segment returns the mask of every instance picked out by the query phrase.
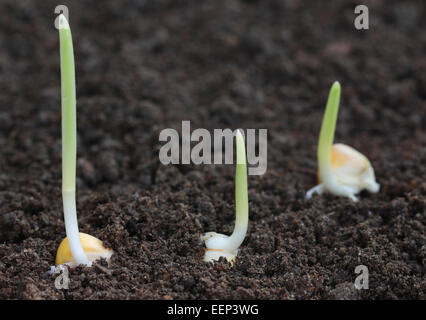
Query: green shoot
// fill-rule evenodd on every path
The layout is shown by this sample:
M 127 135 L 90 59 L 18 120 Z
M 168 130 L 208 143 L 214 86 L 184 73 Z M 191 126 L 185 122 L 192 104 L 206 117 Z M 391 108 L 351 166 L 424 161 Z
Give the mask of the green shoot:
M 322 193 L 326 191 L 336 195 L 345 196 L 357 201 L 356 194 L 365 188 L 371 192 L 378 192 L 379 186 L 375 180 L 374 170 L 366 157 L 356 150 L 344 144 L 333 144 L 340 100 L 341 90 L 340 84 L 336 81 L 332 86 L 329 95 L 324 116 L 322 122 L 318 146 L 318 160 L 320 184 L 310 189 L 306 195 L 308 199 L 312 197 L 313 193 Z
M 341 89 L 340 83 L 336 81 L 332 86 L 329 95 L 324 116 L 323 117 L 319 140 L 318 147 L 318 162 L 320 170 L 320 174 L 322 178 L 328 174 L 331 170 L 331 152 L 334 139 L 336 125 L 339 108 Z
M 65 16 L 61 14 L 59 17 L 60 58 L 61 78 L 62 124 L 62 189 L 64 212 L 65 227 L 70 250 L 74 259 L 77 264 L 91 265 L 84 251 L 80 240 L 77 217 L 75 195 L 76 187 L 76 97 L 74 56 L 71 31 Z
M 202 241 L 205 241 L 206 249 L 204 260 L 207 261 L 217 260 L 222 256 L 232 263 L 233 263 L 238 252 L 238 249 L 244 240 L 247 232 L 248 224 L 248 214 L 249 210 L 248 206 L 247 175 L 246 155 L 244 139 L 239 129 L 236 135 L 236 148 L 237 158 L 235 183 L 236 219 L 233 234 L 229 236 L 212 232 L 208 232 L 201 237 Z

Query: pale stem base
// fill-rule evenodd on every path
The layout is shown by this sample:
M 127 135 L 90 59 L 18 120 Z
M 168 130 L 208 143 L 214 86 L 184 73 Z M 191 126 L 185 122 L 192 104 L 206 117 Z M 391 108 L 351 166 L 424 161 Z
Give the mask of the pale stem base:
M 89 260 L 85 253 L 81 244 L 79 233 L 77 217 L 76 206 L 75 193 L 71 192 L 63 191 L 63 198 L 64 216 L 66 232 L 67 237 L 71 253 L 77 265 L 82 264 L 89 266 L 92 264 Z

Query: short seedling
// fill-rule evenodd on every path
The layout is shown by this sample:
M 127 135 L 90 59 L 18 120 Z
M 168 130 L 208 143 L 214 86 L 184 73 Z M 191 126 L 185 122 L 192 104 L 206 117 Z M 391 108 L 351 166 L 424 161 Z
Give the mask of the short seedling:
M 75 77 L 74 58 L 71 31 L 67 20 L 64 15 L 59 15 L 59 22 L 60 54 L 61 79 L 62 121 L 62 189 L 64 214 L 66 233 L 67 237 L 61 242 L 57 252 L 55 264 L 67 264 L 72 267 L 82 264 L 90 266 L 93 261 L 99 258 L 109 259 L 113 252 L 103 246 L 100 240 L 87 234 L 79 233 L 77 219 L 75 194 L 76 186 L 75 177 L 76 179 L 76 100 Z
M 201 236 L 201 240 L 205 242 L 206 247 L 204 261 L 208 262 L 217 260 L 221 257 L 225 257 L 233 265 L 238 252 L 238 249 L 244 240 L 247 232 L 248 224 L 248 210 L 247 175 L 245 144 L 244 138 L 238 129 L 236 136 L 236 158 L 237 162 L 236 167 L 235 196 L 236 218 L 234 230 L 231 236 L 228 236 L 214 232 L 208 232 Z
M 305 196 L 309 199 L 315 193 L 329 192 L 336 195 L 350 197 L 353 201 L 357 201 L 356 194 L 365 189 L 374 193 L 379 191 L 380 186 L 376 181 L 374 171 L 368 159 L 358 151 L 344 144 L 333 144 L 335 130 L 339 105 L 341 89 L 340 84 L 336 81 L 331 88 L 328 99 L 320 133 L 318 148 L 318 164 L 319 168 L 318 177 L 320 184 L 309 190 Z

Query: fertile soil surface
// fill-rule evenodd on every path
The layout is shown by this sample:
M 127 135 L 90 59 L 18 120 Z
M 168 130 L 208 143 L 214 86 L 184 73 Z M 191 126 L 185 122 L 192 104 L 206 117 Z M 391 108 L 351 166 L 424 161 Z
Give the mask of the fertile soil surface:
M 424 1 L 364 1 L 370 12 L 370 30 L 355 30 L 354 1 L 258 1 L 228 0 L 192 1 L 71 1 L 68 5 L 76 58 L 78 133 L 77 202 L 80 230 L 99 238 L 114 251 L 109 267 L 104 260 L 91 267 L 80 267 L 70 270 L 70 289 L 55 289 L 55 276 L 46 273 L 54 263 L 57 247 L 65 235 L 61 194 L 61 124 L 58 32 L 54 27 L 56 1 L 27 1 L 5 0 L 0 6 L 0 299 L 424 299 L 426 293 L 425 264 L 426 152 L 426 25 Z M 248 176 L 250 213 L 248 233 L 233 267 L 223 260 L 213 264 L 204 263 L 200 234 L 209 231 L 231 234 L 234 221 L 234 165 L 162 165 L 159 161 L 159 132 L 166 127 L 180 129 L 182 120 L 191 120 L 191 128 L 268 128 L 268 169 L 263 176 Z M 305 192 L 316 184 L 316 150 L 319 131 L 329 88 L 336 79 L 342 84 L 342 97 L 335 142 L 344 142 L 366 155 L 373 165 L 382 190 L 376 194 L 362 192 L 358 203 L 328 194 L 305 201 Z M 356 265 L 369 267 L 369 290 L 354 289 Z

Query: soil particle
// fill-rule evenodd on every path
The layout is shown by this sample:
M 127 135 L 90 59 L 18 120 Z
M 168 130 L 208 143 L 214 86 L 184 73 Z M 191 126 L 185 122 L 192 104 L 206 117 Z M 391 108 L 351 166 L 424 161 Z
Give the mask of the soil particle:
M 330 291 L 330 298 L 340 300 L 357 300 L 360 298 L 359 291 L 355 288 L 354 283 L 350 282 L 344 282 L 346 283 L 338 284 L 335 288 Z

